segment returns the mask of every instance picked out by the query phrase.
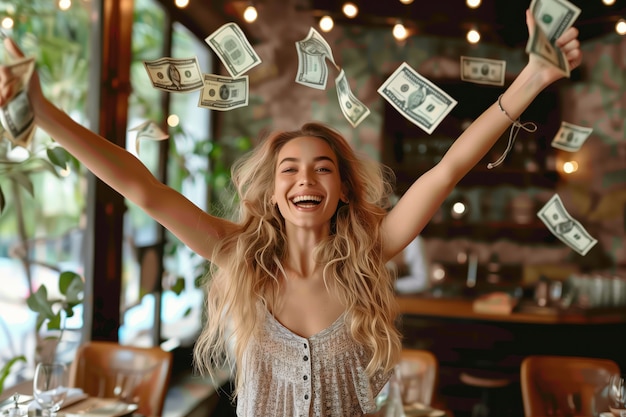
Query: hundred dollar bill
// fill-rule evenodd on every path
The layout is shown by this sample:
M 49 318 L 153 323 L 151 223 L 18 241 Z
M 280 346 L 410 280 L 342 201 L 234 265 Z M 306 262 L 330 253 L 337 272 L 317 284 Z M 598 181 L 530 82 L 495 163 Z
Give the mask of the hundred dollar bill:
M 155 88 L 168 92 L 189 93 L 201 89 L 203 85 L 202 73 L 196 56 L 189 58 L 174 58 L 166 57 L 151 61 L 145 61 L 144 65 L 152 83 Z
M 199 107 L 207 108 L 213 110 L 223 111 L 230 110 L 248 105 L 248 88 L 249 83 L 247 75 L 235 79 L 223 76 L 208 74 L 204 74 L 204 86 L 201 93 L 198 104 Z
M 6 64 L 5 66 L 11 74 L 17 80 L 15 85 L 13 87 L 14 94 L 12 97 L 8 97 L 6 101 L 10 101 L 19 91 L 26 90 L 31 77 L 35 66 L 33 57 L 26 57 L 10 63 Z
M 135 142 L 136 152 L 139 156 L 140 146 L 140 140 L 145 139 L 156 141 L 164 140 L 169 138 L 169 135 L 162 130 L 154 121 L 148 120 L 128 130 L 129 132 L 133 131 L 137 131 Z
M 224 25 L 219 28 L 205 39 L 205 42 L 213 49 L 227 69 L 232 78 L 236 78 L 261 63 L 261 60 L 248 41 L 240 27 L 235 23 L 230 22 Z
M 483 84 L 503 86 L 505 81 L 506 61 L 502 60 L 489 59 L 485 58 L 471 57 L 461 56 L 461 80 L 479 84 Z
M 581 9 L 566 0 L 532 0 L 530 7 L 531 12 L 535 18 L 536 24 L 541 27 L 551 44 L 555 44 L 556 40 L 562 35 L 565 30 L 572 26 L 575 21 L 581 13 Z
M 26 90 L 21 90 L 4 106 L 0 108 L 0 122 L 4 131 L 4 135 L 14 144 L 27 148 L 35 132 L 34 115 Z
M 441 122 L 456 105 L 458 102 L 429 80 L 419 74 L 405 62 L 400 65 L 396 70 L 381 86 L 378 91 L 388 102 L 406 118 L 430 135 Z
M 339 68 L 335 62 L 330 45 L 326 41 L 312 26 L 306 38 L 295 43 L 298 57 L 298 68 L 296 78 L 296 82 L 312 88 L 321 89 L 325 89 L 328 75 L 328 69 L 325 61 L 327 57 L 339 71 Z
M 557 193 L 539 210 L 537 215 L 552 233 L 554 235 L 577 252 L 583 256 L 598 242 L 592 237 L 577 220 L 573 219 L 564 207 L 562 202 Z
M 353 127 L 355 127 L 370 114 L 370 110 L 361 102 L 355 97 L 351 91 L 348 81 L 343 70 L 341 70 L 338 76 L 335 80 L 339 104 L 343 114 Z
M 568 79 L 570 75 L 570 69 L 568 60 L 562 50 L 550 42 L 546 35 L 543 31 L 540 26 L 536 26 L 532 34 L 529 38 L 526 48 L 526 52 L 530 54 L 534 54 L 545 62 L 558 68 Z
M 551 142 L 551 146 L 565 151 L 574 152 L 578 151 L 594 129 L 587 127 L 579 126 L 563 121 L 562 122 L 559 130 Z

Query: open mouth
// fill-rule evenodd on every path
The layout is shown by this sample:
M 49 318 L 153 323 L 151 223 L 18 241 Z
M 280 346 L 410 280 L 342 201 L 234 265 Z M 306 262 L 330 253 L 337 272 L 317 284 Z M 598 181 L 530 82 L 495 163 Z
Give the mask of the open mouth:
M 297 196 L 290 200 L 295 205 L 299 207 L 305 208 L 309 208 L 314 207 L 320 204 L 322 200 L 322 196 L 310 195 L 300 195 L 302 196 Z

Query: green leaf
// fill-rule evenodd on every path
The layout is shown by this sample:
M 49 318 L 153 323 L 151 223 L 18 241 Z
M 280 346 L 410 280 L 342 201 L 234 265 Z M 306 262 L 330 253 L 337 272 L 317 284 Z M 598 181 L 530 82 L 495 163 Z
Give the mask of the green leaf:
M 187 317 L 191 314 L 192 310 L 191 306 L 190 308 L 189 306 L 184 313 L 183 316 L 183 317 Z
M 84 283 L 80 275 L 74 272 L 70 271 L 65 271 L 60 274 L 59 279 L 59 289 L 61 293 L 65 296 L 68 303 L 81 303 L 84 290 Z
M 59 310 L 59 312 L 50 318 L 47 325 L 47 329 L 50 330 L 61 330 L 61 313 Z
M 0 370 L 0 394 L 1 392 L 2 394 L 3 390 L 4 383 L 9 374 L 11 369 L 15 363 L 20 362 L 26 362 L 26 357 L 22 355 L 15 357 L 11 359 L 6 363 L 4 365 Z
M 63 147 L 55 146 L 57 147 L 50 148 L 46 150 L 47 155 L 50 161 L 55 165 L 63 169 L 67 169 L 68 163 L 71 159 L 70 155 Z
M 185 288 L 185 281 L 183 277 L 178 277 L 175 283 L 171 288 L 171 289 L 176 295 L 180 295 Z
M 47 290 L 45 286 L 41 285 L 37 290 L 28 297 L 26 301 L 29 308 L 33 311 L 43 316 L 43 318 L 51 318 L 55 315 L 52 309 L 52 302 L 48 298 Z
M 34 196 L 34 189 L 33 184 L 30 178 L 22 172 L 16 171 L 11 174 L 11 178 L 14 182 L 18 184 L 28 192 L 31 196 L 31 197 Z

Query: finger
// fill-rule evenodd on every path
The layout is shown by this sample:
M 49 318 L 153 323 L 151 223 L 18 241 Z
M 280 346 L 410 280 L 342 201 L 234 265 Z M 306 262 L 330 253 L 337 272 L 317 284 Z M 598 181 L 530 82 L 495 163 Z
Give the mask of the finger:
M 12 38 L 8 37 L 6 37 L 3 41 L 3 43 L 8 53 L 14 58 L 23 58 L 24 54 L 21 50 L 13 40 Z
M 526 11 L 526 22 L 528 30 L 529 36 L 532 36 L 535 26 L 535 20 L 533 15 L 529 8 Z
M 569 27 L 556 41 L 556 46 L 561 47 L 561 48 L 565 45 L 572 41 L 576 40 L 579 34 L 579 30 L 575 27 Z

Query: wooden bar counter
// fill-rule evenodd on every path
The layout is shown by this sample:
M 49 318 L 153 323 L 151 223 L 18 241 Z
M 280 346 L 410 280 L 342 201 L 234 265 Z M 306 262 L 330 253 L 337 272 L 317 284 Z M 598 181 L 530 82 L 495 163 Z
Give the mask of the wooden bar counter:
M 615 360 L 626 372 L 626 308 L 584 309 L 558 310 L 533 306 L 530 302 L 520 305 L 509 314 L 476 313 L 473 307 L 474 300 L 470 298 L 438 298 L 417 295 L 412 296 L 398 295 L 397 299 L 401 314 L 399 322 L 405 347 L 431 350 L 437 357 L 440 365 L 439 393 L 448 408 L 454 412 L 455 417 L 471 416 L 472 407 L 479 401 L 484 392 L 479 388 L 464 384 L 461 379 L 462 373 L 499 375 L 510 379 L 511 384 L 494 396 L 504 402 L 505 409 L 498 417 L 523 417 L 523 412 L 519 382 L 519 368 L 524 357 L 535 354 L 600 357 Z

